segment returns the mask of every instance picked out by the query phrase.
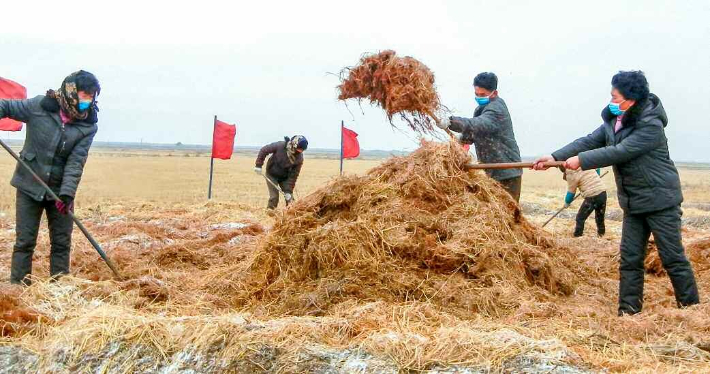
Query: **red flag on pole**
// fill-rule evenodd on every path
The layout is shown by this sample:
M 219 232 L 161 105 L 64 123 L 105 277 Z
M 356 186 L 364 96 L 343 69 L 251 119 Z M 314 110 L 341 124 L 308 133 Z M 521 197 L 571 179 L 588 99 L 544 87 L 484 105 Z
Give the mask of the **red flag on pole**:
M 0 77 L 0 99 L 26 99 L 27 95 L 26 88 L 23 86 L 11 80 Z M 5 131 L 20 131 L 22 128 L 22 123 L 9 118 L 0 119 L 0 130 Z
M 230 159 L 233 152 L 235 133 L 236 135 L 236 126 L 228 124 L 224 122 L 215 119 L 213 138 L 212 158 L 225 159 Z
M 358 134 L 348 128 L 342 127 L 342 158 L 346 159 L 349 158 L 355 158 L 359 156 L 360 152 L 359 142 L 357 138 Z

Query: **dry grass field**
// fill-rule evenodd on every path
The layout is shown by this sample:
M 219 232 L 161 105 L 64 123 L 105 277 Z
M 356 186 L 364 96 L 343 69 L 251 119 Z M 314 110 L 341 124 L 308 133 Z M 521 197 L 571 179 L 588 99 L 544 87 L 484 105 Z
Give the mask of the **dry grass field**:
M 246 306 L 232 298 L 242 279 L 234 272 L 251 263 L 273 227 L 277 227 L 284 216 L 270 217 L 264 209 L 268 195 L 264 179 L 252 172 L 254 154 L 238 153 L 231 161 L 216 160 L 212 202 L 206 200 L 210 158 L 205 154 L 159 151 L 125 151 L 94 149 L 89 159 L 76 202 L 77 212 L 128 279 L 115 281 L 77 229 L 74 234 L 73 275 L 53 284 L 47 281 L 48 245 L 45 225 L 41 231 L 35 258 L 36 284 L 24 290 L 6 285 L 14 233 L 14 189 L 8 184 L 15 165 L 9 156 L 0 157 L 0 229 L 0 321 L 10 321 L 0 337 L 0 373 L 25 367 L 55 372 L 217 371 L 246 372 L 390 372 L 432 370 L 442 372 L 524 371 L 529 372 L 578 373 L 605 370 L 615 372 L 706 372 L 710 364 L 710 322 L 707 318 L 710 268 L 702 258 L 710 247 L 710 170 L 680 168 L 685 198 L 684 235 L 698 273 L 702 304 L 685 312 L 674 308 L 669 280 L 661 274 L 647 275 L 645 312 L 640 316 L 619 318 L 615 315 L 620 216 L 611 173 L 603 179 L 609 191 L 607 237 L 597 239 L 592 217 L 583 238 L 570 238 L 578 202 L 544 229 L 558 248 L 567 248 L 597 279 L 582 273 L 579 287 L 571 295 L 556 295 L 532 287 L 519 294 L 514 306 L 463 316 L 416 297 L 400 304 L 378 300 L 350 300 L 319 314 L 273 313 L 273 305 Z M 566 186 L 559 171 L 524 172 L 521 211 L 534 227 L 541 224 L 562 205 Z M 307 154 L 295 198 L 302 199 L 338 177 L 338 161 Z M 347 160 L 344 167 L 347 175 L 362 175 L 383 160 Z M 311 307 L 323 301 L 314 292 L 294 296 Z M 459 272 L 445 275 L 442 288 Z M 489 297 L 484 288 L 480 298 Z
M 169 204 L 180 203 L 200 203 L 206 201 L 210 163 L 208 154 L 150 152 L 103 152 L 99 150 L 92 153 L 87 164 L 76 203 L 78 208 L 104 204 L 108 202 L 148 202 Z M 215 160 L 213 191 L 213 200 L 237 202 L 256 208 L 265 207 L 268 195 L 264 178 L 253 173 L 255 154 L 236 154 L 231 160 Z M 307 194 L 339 174 L 339 164 L 336 159 L 308 159 L 297 185 L 296 196 Z M 361 173 L 376 165 L 379 161 L 361 160 L 346 160 L 345 165 L 345 173 Z M 14 169 L 14 160 L 7 156 L 0 158 L 0 179 L 8 183 Z M 14 195 L 14 189 L 7 183 L 3 183 L 0 188 L 3 197 Z M 10 211 L 13 199 L 3 198 L 0 207 L 4 211 Z
M 86 167 L 77 202 L 78 207 L 121 201 L 147 201 L 157 203 L 198 203 L 206 200 L 209 170 L 209 158 L 207 154 L 177 152 L 129 151 L 106 151 L 98 149 L 92 152 Z M 213 195 L 215 200 L 237 202 L 257 208 L 265 206 L 265 201 L 268 196 L 263 178 L 252 172 L 255 154 L 238 153 L 230 160 L 215 160 Z M 534 202 L 552 208 L 561 206 L 566 186 L 558 171 L 535 172 L 525 169 L 522 201 Z M 339 174 L 339 160 L 323 158 L 311 158 L 307 156 L 307 161 L 297 186 L 297 195 L 306 195 Z M 710 203 L 710 170 L 697 170 L 680 168 L 686 203 Z M 13 200 L 14 188 L 8 185 L 16 163 L 8 156 L 0 157 L 0 180 L 7 182 L 0 184 L 0 210 L 7 213 L 11 211 Z M 344 174 L 362 174 L 378 164 L 379 160 L 356 160 L 345 160 Z M 610 200 L 615 201 L 615 187 L 611 173 L 605 177 L 605 183 L 609 191 Z M 703 214 L 695 208 L 690 208 L 689 214 Z M 609 207 L 618 207 L 612 202 Z
M 209 168 L 209 154 L 201 153 L 142 151 L 108 151 L 99 149 L 92 153 L 86 167 L 76 203 L 77 209 L 118 203 L 126 205 L 147 202 L 169 206 L 176 203 L 193 204 L 206 202 Z M 238 153 L 230 160 L 215 160 L 215 167 L 213 187 L 213 200 L 220 202 L 234 202 L 256 209 L 265 207 L 268 196 L 265 180 L 252 171 L 255 154 Z M 521 202 L 553 210 L 562 206 L 566 185 L 559 172 L 555 170 L 540 172 L 525 170 Z M 710 169 L 692 169 L 680 168 L 685 201 L 684 208 L 686 217 L 710 217 Z M 296 189 L 296 197 L 307 195 L 339 174 L 339 160 L 308 156 Z M 14 189 L 8 184 L 15 167 L 15 161 L 7 156 L 0 158 L 0 181 L 7 181 L 0 184 L 0 213 L 14 215 Z M 344 174 L 362 174 L 378 164 L 380 160 L 356 160 L 345 160 Z M 618 209 L 612 171 L 608 168 L 609 173 L 604 179 L 609 198 L 608 209 Z M 581 202 L 577 201 L 568 211 L 574 212 Z M 546 220 L 544 216 L 532 216 L 533 220 Z

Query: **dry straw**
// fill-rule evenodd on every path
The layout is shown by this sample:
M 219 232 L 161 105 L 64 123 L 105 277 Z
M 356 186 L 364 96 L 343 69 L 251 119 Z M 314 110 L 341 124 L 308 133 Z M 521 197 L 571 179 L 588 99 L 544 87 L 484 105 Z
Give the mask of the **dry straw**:
M 366 99 L 378 105 L 384 109 L 391 124 L 394 115 L 399 115 L 413 130 L 423 133 L 432 133 L 434 129 L 433 124 L 439 120 L 436 115 L 442 108 L 436 91 L 434 75 L 429 68 L 419 61 L 411 57 L 399 57 L 393 50 L 386 50 L 376 54 L 367 54 L 362 57 L 358 65 L 352 67 L 344 68 L 340 73 L 341 83 L 338 87 L 340 100 L 355 99 L 359 100 Z
M 660 272 L 646 277 L 644 313 L 631 317 L 617 318 L 618 250 L 616 243 L 575 241 L 576 247 L 565 248 L 523 218 L 518 207 L 501 187 L 481 173 L 462 170 L 468 156 L 455 144 L 426 143 L 410 156 L 390 159 L 363 176 L 338 178 L 276 216 L 272 229 L 265 215 L 229 202 L 163 208 L 150 204 L 126 207 L 108 206 L 87 217 L 86 223 L 129 279 L 117 282 L 85 241 L 76 239 L 72 262 L 73 275 L 55 283 L 39 278 L 27 290 L 1 288 L 0 305 L 6 332 L 0 344 L 21 345 L 42 355 L 41 371 L 49 371 L 57 354 L 76 364 L 118 342 L 123 349 L 147 348 L 146 354 L 161 360 L 188 349 L 214 353 L 225 360 L 253 360 L 262 347 L 272 347 L 281 354 L 272 367 L 293 371 L 304 349 L 360 350 L 393 360 L 398 368 L 418 370 L 455 364 L 476 365 L 493 370 L 522 355 L 621 372 L 703 372 L 710 363 L 710 305 L 703 297 L 701 305 L 678 310 L 668 278 Z M 709 239 L 686 242 L 702 294 L 710 288 Z M 38 250 L 36 269 L 48 269 L 48 254 Z M 112 363 L 114 369 L 132 371 L 136 359 Z M 1 265 L 9 268 L 9 257 L 0 257 Z M 47 237 L 40 237 L 40 248 L 48 246 Z
M 322 315 L 338 303 L 351 299 L 368 301 L 383 300 L 391 302 L 424 301 L 436 304 L 460 315 L 475 313 L 500 316 L 518 308 L 522 299 L 544 301 L 555 295 L 567 295 L 573 292 L 577 279 L 569 249 L 557 247 L 547 235 L 530 224 L 521 214 L 518 206 L 498 184 L 481 172 L 464 171 L 469 156 L 454 142 L 447 144 L 424 142 L 422 147 L 407 157 L 392 158 L 362 176 L 339 178 L 298 202 L 277 218 L 275 225 L 259 246 L 254 262 L 244 276 L 245 301 L 257 300 L 267 304 L 271 313 L 305 315 Z

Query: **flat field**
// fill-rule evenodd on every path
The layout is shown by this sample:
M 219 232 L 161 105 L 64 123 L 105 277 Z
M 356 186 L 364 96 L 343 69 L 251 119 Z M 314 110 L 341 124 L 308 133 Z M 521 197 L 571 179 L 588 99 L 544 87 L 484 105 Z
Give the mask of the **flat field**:
M 387 372 L 431 370 L 558 372 L 703 372 L 710 368 L 710 302 L 710 268 L 706 259 L 710 245 L 710 169 L 680 167 L 684 196 L 684 238 L 698 275 L 702 304 L 683 311 L 675 308 L 670 281 L 657 265 L 646 274 L 646 304 L 642 315 L 616 318 L 617 267 L 621 217 L 611 171 L 603 180 L 609 192 L 607 236 L 596 238 L 593 217 L 588 220 L 584 238 L 571 238 L 578 201 L 544 229 L 556 244 L 570 249 L 578 261 L 599 276 L 581 285 L 570 295 L 546 295 L 540 299 L 512 300 L 515 306 L 495 312 L 454 313 L 427 301 L 428 296 L 399 303 L 377 300 L 350 300 L 320 314 L 272 313 L 273 305 L 248 306 L 230 299 L 236 269 L 250 261 L 281 216 L 271 217 L 264 208 L 268 196 L 265 180 L 252 171 L 255 154 L 239 153 L 231 160 L 215 160 L 213 200 L 206 201 L 210 159 L 204 152 L 94 149 L 89 159 L 76 201 L 76 211 L 129 279 L 116 281 L 78 230 L 73 233 L 72 276 L 55 283 L 47 281 L 49 245 L 45 223 L 40 232 L 34 267 L 35 283 L 27 289 L 7 285 L 14 234 L 14 189 L 8 184 L 16 163 L 7 155 L 0 157 L 0 247 L 0 372 L 33 371 L 145 372 L 149 371 L 320 372 Z M 538 227 L 562 205 L 566 187 L 559 171 L 534 172 L 525 170 L 520 208 L 525 218 Z M 296 199 L 302 199 L 338 177 L 339 161 L 309 153 L 297 186 Z M 383 160 L 346 160 L 345 175 L 363 175 Z M 305 304 L 323 302 L 310 294 L 303 294 Z

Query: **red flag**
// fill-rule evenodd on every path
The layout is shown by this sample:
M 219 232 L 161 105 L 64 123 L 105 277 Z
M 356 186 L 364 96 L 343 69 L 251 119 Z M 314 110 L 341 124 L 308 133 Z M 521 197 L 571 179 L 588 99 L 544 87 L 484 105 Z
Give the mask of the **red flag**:
M 357 138 L 358 134 L 348 128 L 342 127 L 342 156 L 344 159 L 351 158 L 355 158 L 359 156 L 360 152 L 359 142 Z
M 213 136 L 213 141 L 212 158 L 225 159 L 230 159 L 233 152 L 235 133 L 236 135 L 236 126 L 228 124 L 219 120 L 215 120 Z
M 23 86 L 13 81 L 0 77 L 0 99 L 26 99 L 27 95 L 26 88 Z M 20 131 L 22 128 L 22 123 L 8 118 L 0 119 L 0 130 L 5 131 Z

